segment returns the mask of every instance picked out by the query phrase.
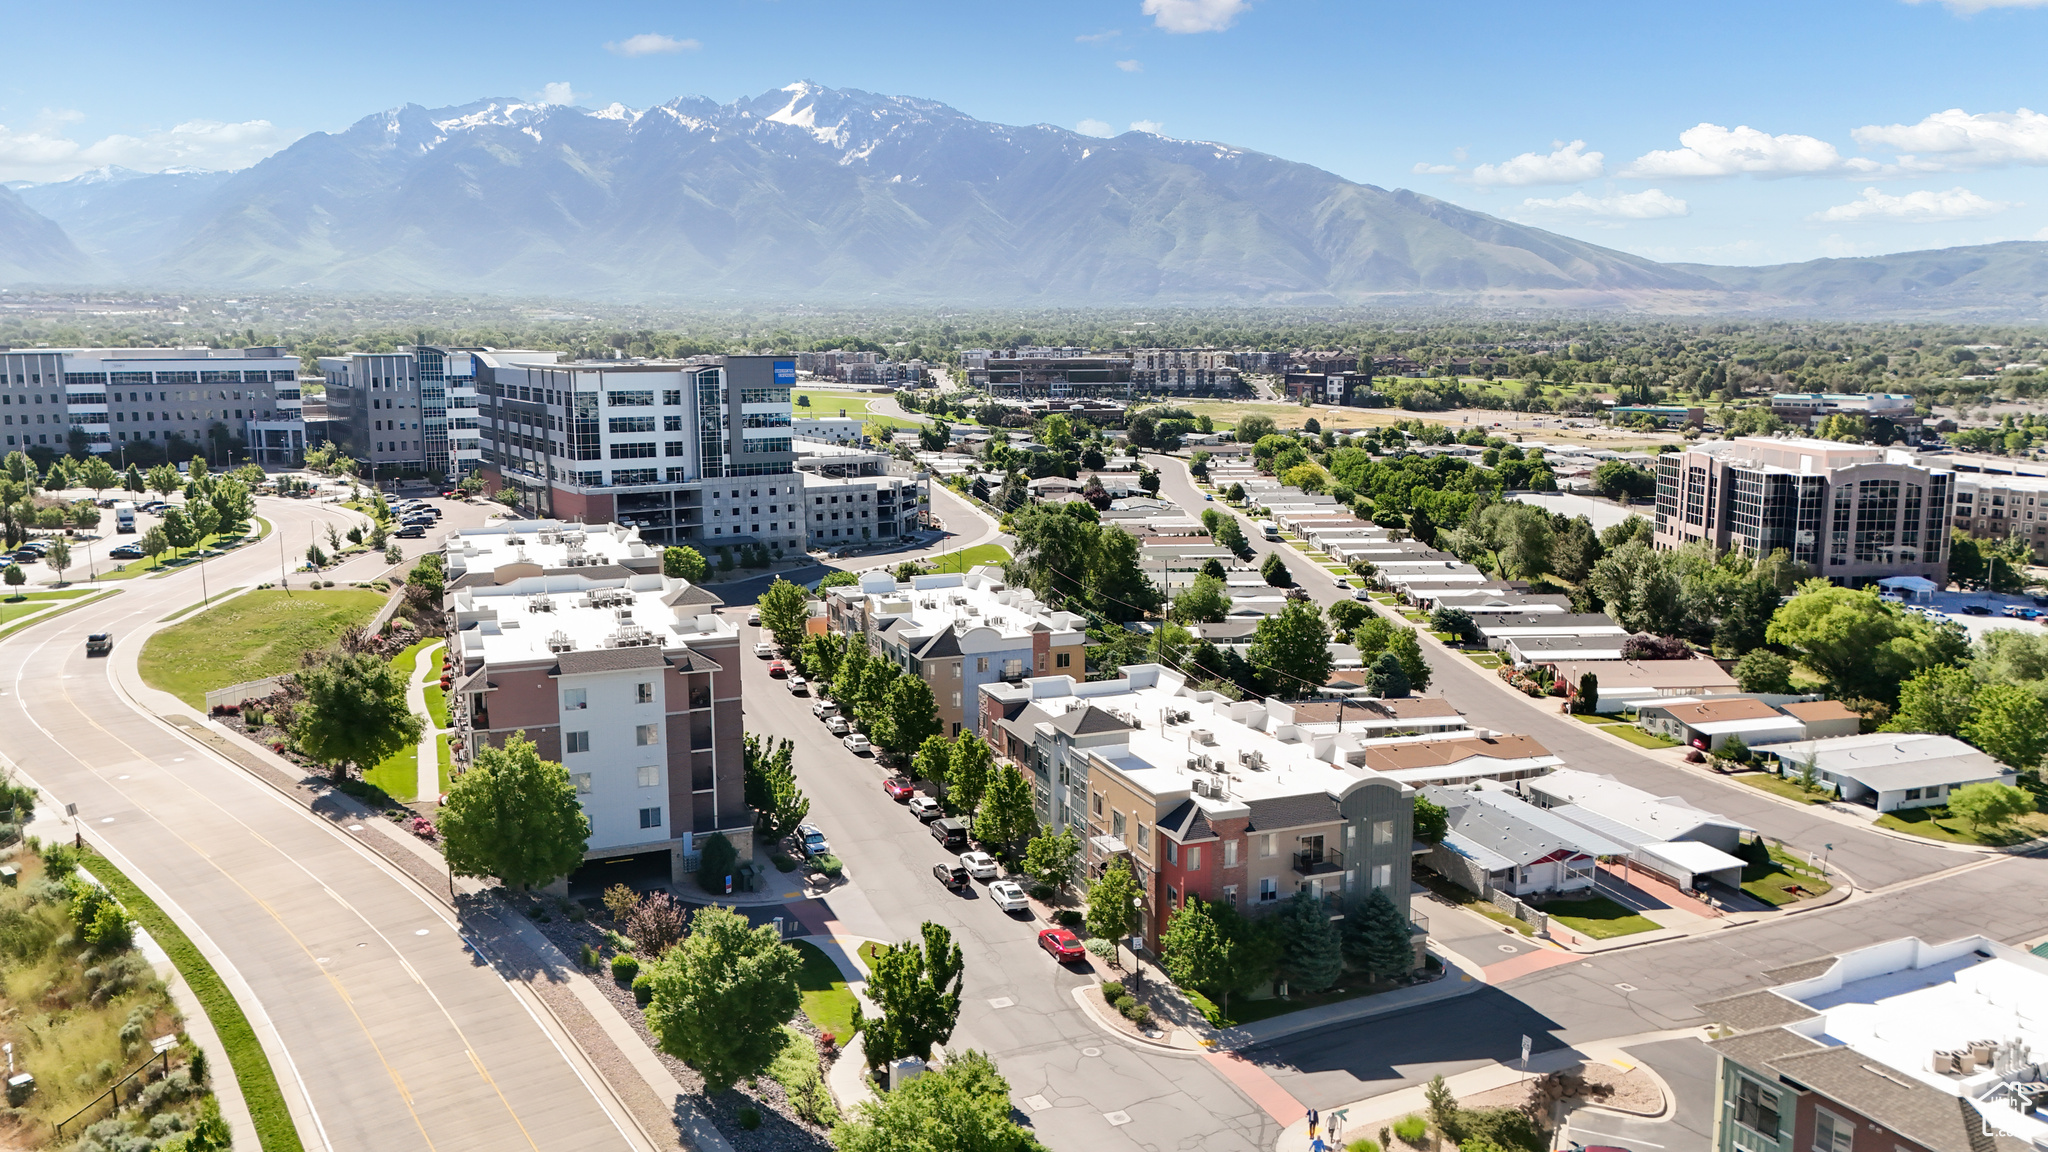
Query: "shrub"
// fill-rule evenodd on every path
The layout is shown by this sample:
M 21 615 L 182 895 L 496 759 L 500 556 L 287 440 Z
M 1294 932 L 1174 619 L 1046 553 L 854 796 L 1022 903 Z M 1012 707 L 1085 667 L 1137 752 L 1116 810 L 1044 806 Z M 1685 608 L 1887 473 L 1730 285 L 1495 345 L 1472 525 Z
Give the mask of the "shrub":
M 1345 1152 L 1381 1152 L 1381 1146 L 1371 1139 L 1360 1138 L 1345 1145 Z
M 1055 913 L 1054 918 L 1060 925 L 1070 928 L 1075 928 L 1081 925 L 1085 918 L 1082 913 L 1074 909 L 1061 909 Z
M 1121 992 L 1111 1003 L 1113 1007 L 1121 1014 L 1128 1016 L 1132 1007 L 1138 1002 L 1126 992 Z
M 610 962 L 611 971 L 614 979 L 622 983 L 634 983 L 639 973 L 640 963 L 637 957 L 630 955 L 615 955 Z
M 1100 986 L 1100 991 L 1105 1000 L 1113 1005 L 1124 997 L 1125 991 L 1123 983 L 1115 981 L 1105 981 Z
M 738 1123 L 741 1129 L 752 1132 L 760 1127 L 762 1120 L 761 1113 L 754 1107 L 745 1107 L 738 1112 Z
M 1134 1023 L 1142 1027 L 1149 1023 L 1151 1012 L 1148 1006 L 1134 1001 L 1128 1001 L 1131 1006 L 1123 1014 Z
M 1547 1152 L 1549 1145 L 1545 1135 L 1525 1112 L 1514 1108 L 1461 1109 L 1460 1118 L 1462 1129 L 1460 1144 L 1475 1139 L 1483 1140 L 1507 1152 Z
M 651 999 L 653 989 L 651 979 L 648 974 L 642 973 L 633 978 L 631 984 L 636 1003 L 640 1007 L 645 1008 Z
M 1030 896 L 1042 902 L 1050 901 L 1056 894 L 1056 890 L 1051 884 L 1042 881 L 1033 883 L 1029 890 Z
M 637 907 L 639 902 L 639 894 L 628 886 L 623 884 L 614 884 L 603 893 L 603 902 L 614 921 L 622 925 Z
M 580 956 L 581 966 L 587 971 L 596 971 L 600 964 L 600 958 L 596 949 L 587 944 L 582 947 Z
M 1699 764 L 1705 762 L 1705 756 L 1699 749 L 1689 749 L 1685 755 L 1685 762 L 1693 764 Z
M 606 944 L 616 952 L 636 952 L 636 944 L 632 939 L 612 930 L 605 930 L 604 937 Z
M 1403 1143 L 1416 1148 L 1421 1148 L 1428 1132 L 1428 1124 L 1420 1116 L 1410 1115 L 1396 1121 L 1393 1127 L 1395 1136 Z
M 1084 941 L 1084 949 L 1095 957 L 1108 961 L 1115 957 L 1116 945 L 1111 941 L 1099 938 L 1091 938 Z
M 787 873 L 796 869 L 798 863 L 795 858 L 785 853 L 777 852 L 772 857 L 772 861 L 779 872 Z
M 835 879 L 841 876 L 843 872 L 843 862 L 834 855 L 829 854 L 818 858 L 813 862 L 816 869 L 827 876 Z

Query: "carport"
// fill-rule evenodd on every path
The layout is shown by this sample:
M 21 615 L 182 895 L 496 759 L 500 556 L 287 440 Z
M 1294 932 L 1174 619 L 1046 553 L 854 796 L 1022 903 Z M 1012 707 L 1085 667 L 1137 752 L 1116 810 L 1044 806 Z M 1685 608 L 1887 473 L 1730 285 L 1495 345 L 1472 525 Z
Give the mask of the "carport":
M 1704 881 L 1712 881 L 1740 891 L 1744 861 L 1706 844 L 1694 841 L 1663 841 L 1639 845 L 1635 850 L 1632 862 L 1644 869 L 1661 875 L 1682 889 L 1701 890 Z

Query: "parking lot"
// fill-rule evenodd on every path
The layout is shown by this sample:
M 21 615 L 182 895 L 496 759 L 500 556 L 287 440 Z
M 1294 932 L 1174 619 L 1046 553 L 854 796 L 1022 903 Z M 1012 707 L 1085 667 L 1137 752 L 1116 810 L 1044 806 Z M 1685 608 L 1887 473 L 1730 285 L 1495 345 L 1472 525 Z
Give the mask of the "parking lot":
M 2032 632 L 2041 632 L 2048 617 L 2048 610 L 2029 596 L 1983 592 L 1940 591 L 1921 597 L 1910 598 L 1902 605 L 1909 609 L 1922 609 L 1934 619 L 1955 621 L 1969 633 L 1973 642 L 1981 640 L 1986 633 L 2002 629 L 2014 629 Z M 2005 614 L 2008 608 L 2042 613 L 2041 619 L 2016 618 Z

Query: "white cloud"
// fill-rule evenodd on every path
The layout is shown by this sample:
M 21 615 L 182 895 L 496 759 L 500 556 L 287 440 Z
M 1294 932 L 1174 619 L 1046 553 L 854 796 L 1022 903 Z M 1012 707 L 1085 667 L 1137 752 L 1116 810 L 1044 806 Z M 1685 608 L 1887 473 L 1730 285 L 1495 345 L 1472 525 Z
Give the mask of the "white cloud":
M 2017 206 L 2013 203 L 1989 200 L 1959 186 L 1945 191 L 1923 189 L 1900 196 L 1889 195 L 1874 187 L 1865 188 L 1860 199 L 1847 204 L 1834 206 L 1809 218 L 1821 222 L 1894 221 L 1920 223 L 1942 222 L 1991 216 Z
M 1448 164 L 1430 164 L 1422 162 L 1418 162 L 1412 166 L 1412 173 L 1420 175 L 1445 175 L 1454 174 L 1460 170 L 1454 165 Z
M 1910 171 L 1937 171 L 2017 165 L 2048 165 L 2048 115 L 2021 108 L 2016 111 L 1970 114 L 1956 108 L 1929 115 L 1916 124 L 1869 125 L 1853 130 L 1852 135 L 1862 146 L 1892 149 L 1900 154 L 1900 167 Z
M 1471 182 L 1480 186 L 1522 186 L 1546 184 L 1567 184 L 1600 177 L 1604 171 L 1604 158 L 1601 152 L 1585 152 L 1584 140 L 1575 140 L 1567 144 L 1554 141 L 1554 151 L 1548 154 L 1525 153 L 1499 164 L 1480 164 L 1471 172 Z
M 1121 34 L 1119 30 L 1109 30 L 1103 32 L 1079 35 L 1075 37 L 1076 42 L 1083 43 L 1101 43 L 1115 38 Z
M 570 105 L 576 103 L 581 97 L 574 91 L 570 82 L 550 82 L 543 86 L 539 98 L 542 103 L 553 105 Z
M 701 43 L 694 39 L 679 39 L 663 34 L 650 32 L 632 36 L 622 41 L 608 42 L 603 46 L 613 54 L 629 58 L 663 54 L 671 54 L 700 49 Z
M 1150 134 L 1159 135 L 1163 126 L 1161 122 L 1150 120 L 1131 121 L 1130 130 Z
M 1137 73 L 1143 71 L 1143 65 L 1139 60 L 1133 59 L 1116 61 L 1116 66 L 1121 70 L 1128 73 Z
M 1077 124 L 1076 131 L 1081 134 L 1089 136 L 1107 138 L 1115 136 L 1117 131 L 1109 123 L 1094 119 L 1085 119 Z
M 1742 125 L 1731 129 L 1709 123 L 1702 123 L 1680 134 L 1681 149 L 1648 152 L 1621 172 L 1623 177 L 1653 179 L 1724 177 L 1743 173 L 1767 176 L 1834 173 L 1843 171 L 1874 172 L 1881 166 L 1867 158 L 1843 158 L 1833 145 L 1811 136 L 1793 134 L 1775 135 Z
M 2048 5 L 2048 0 L 1936 0 L 1959 14 L 1968 15 L 1988 9 L 1999 8 L 2030 8 Z M 1925 0 L 1905 0 L 1909 3 L 1918 4 Z
M 1642 192 L 1621 194 L 1605 197 L 1594 197 L 1582 190 L 1557 198 L 1530 198 L 1523 201 L 1523 208 L 1536 211 L 1613 220 L 1642 220 L 1689 216 L 1689 206 L 1686 201 L 1669 195 L 1658 189 L 1650 189 Z
M 1142 13 L 1153 17 L 1156 26 L 1170 33 L 1196 33 L 1222 31 L 1230 26 L 1238 16 L 1250 7 L 1250 0 L 1143 0 Z
M 141 135 L 116 134 L 83 144 L 64 135 L 58 125 L 83 118 L 75 113 L 45 113 L 35 126 L 16 132 L 0 124 L 0 179 L 63 180 L 108 165 L 153 172 L 175 167 L 220 170 L 246 168 L 290 143 L 292 138 L 267 120 L 232 123 L 210 120 L 193 120 Z

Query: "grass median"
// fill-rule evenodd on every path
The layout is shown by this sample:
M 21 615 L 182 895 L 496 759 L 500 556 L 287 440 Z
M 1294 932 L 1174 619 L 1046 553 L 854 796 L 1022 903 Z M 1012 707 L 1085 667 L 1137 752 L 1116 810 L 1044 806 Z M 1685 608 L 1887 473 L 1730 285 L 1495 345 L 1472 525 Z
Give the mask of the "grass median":
M 947 553 L 933 559 L 932 571 L 939 573 L 964 573 L 975 567 L 983 565 L 1003 565 L 1011 559 L 1011 553 L 999 544 L 986 543 Z
M 192 707 L 203 709 L 206 691 L 295 671 L 304 652 L 326 648 L 348 627 L 366 624 L 383 604 L 386 595 L 371 590 L 339 589 L 318 591 L 273 589 L 249 592 L 173 625 L 150 637 L 140 657 L 140 671 L 146 683 L 173 694 Z
M 165 951 L 199 1001 L 223 1045 L 264 1152 L 301 1152 L 303 1147 L 273 1069 L 248 1018 L 212 965 L 170 917 L 106 858 L 88 849 L 82 861 Z

